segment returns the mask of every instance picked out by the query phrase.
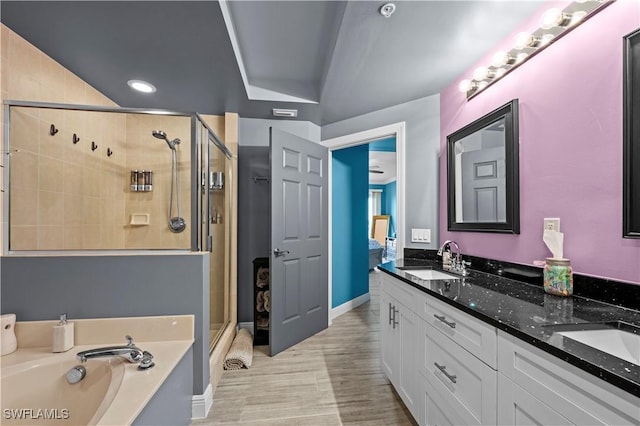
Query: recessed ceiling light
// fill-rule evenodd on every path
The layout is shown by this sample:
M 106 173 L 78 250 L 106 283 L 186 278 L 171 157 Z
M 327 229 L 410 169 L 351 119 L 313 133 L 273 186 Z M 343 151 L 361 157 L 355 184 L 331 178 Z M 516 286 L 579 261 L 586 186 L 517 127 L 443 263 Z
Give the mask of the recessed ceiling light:
M 126 83 L 133 89 L 144 93 L 152 93 L 156 92 L 157 89 L 151 84 L 147 82 L 140 80 L 130 80 Z

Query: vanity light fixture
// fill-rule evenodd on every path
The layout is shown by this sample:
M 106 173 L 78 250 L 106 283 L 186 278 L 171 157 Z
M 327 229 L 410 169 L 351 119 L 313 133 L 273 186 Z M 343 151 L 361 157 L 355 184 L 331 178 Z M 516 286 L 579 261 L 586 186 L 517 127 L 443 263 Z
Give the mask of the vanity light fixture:
M 127 82 L 128 86 L 137 91 L 144 93 L 152 93 L 156 92 L 157 89 L 151 84 L 147 82 L 140 80 L 136 80 L 134 79 Z
M 492 65 L 479 67 L 474 70 L 472 80 L 464 79 L 459 83 L 458 88 L 461 92 L 465 93 L 468 100 L 475 96 L 487 87 L 493 84 L 507 74 L 542 51 L 548 46 L 615 1 L 616 0 L 575 0 L 563 9 L 553 8 L 543 12 L 540 27 L 530 32 L 522 32 L 517 34 L 512 50 L 497 53 L 493 56 Z

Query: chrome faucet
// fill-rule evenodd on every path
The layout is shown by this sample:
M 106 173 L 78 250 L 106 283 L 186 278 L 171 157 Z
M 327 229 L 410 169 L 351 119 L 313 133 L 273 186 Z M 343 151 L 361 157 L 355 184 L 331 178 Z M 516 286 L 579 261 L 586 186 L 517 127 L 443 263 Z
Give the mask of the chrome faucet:
M 141 369 L 147 369 L 154 366 L 153 355 L 147 351 L 143 351 L 134 345 L 132 336 L 126 335 L 127 345 L 98 348 L 88 350 L 77 353 L 77 358 L 83 363 L 90 359 L 106 357 L 121 357 L 131 363 L 139 363 L 138 367 Z
M 465 276 L 468 274 L 466 267 L 471 265 L 471 262 L 466 262 L 462 259 L 460 250 L 459 246 L 455 241 L 451 240 L 446 240 L 441 246 L 438 251 L 436 255 L 443 257 L 443 269 L 450 270 Z M 448 252 L 450 257 L 454 254 L 451 251 L 451 245 L 455 246 L 455 257 L 452 259 L 447 259 L 444 254 Z

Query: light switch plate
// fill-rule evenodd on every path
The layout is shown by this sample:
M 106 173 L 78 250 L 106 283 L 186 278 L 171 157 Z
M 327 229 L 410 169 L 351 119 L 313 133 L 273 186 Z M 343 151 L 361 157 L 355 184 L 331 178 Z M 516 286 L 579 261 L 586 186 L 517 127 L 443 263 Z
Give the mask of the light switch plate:
M 430 229 L 422 229 L 412 228 L 411 233 L 411 242 L 418 243 L 430 243 L 431 241 L 431 233 Z

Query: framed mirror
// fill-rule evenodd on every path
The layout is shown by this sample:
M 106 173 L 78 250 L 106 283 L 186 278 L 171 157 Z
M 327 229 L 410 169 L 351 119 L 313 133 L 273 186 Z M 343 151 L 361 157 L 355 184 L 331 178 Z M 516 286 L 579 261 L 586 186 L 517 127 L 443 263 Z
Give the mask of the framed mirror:
M 490 232 L 519 234 L 519 205 L 518 100 L 515 99 L 448 136 L 447 143 L 448 231 Z
M 640 238 L 640 77 L 640 29 L 624 37 L 623 112 L 623 216 L 623 238 Z

